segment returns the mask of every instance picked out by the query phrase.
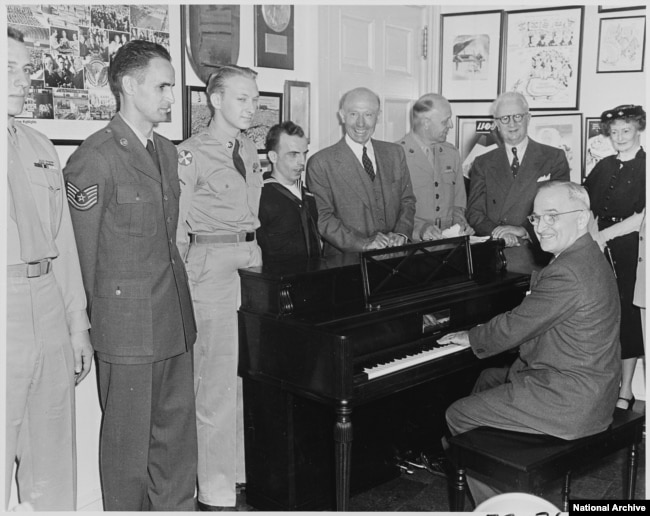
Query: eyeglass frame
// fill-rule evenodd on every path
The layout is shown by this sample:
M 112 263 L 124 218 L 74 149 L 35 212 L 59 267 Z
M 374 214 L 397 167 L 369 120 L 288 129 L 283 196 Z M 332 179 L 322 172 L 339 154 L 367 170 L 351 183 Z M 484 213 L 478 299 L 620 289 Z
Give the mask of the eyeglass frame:
M 500 117 L 496 116 L 493 117 L 495 120 L 500 122 L 505 125 L 509 124 L 511 119 L 516 123 L 521 123 L 523 120 L 525 116 L 529 114 L 529 112 L 524 112 L 526 113 L 519 113 L 511 115 L 505 115 Z M 519 117 L 519 120 L 517 120 L 517 117 Z
M 540 220 L 544 220 L 547 225 L 552 226 L 556 223 L 556 219 L 561 215 L 585 211 L 588 209 L 584 208 L 582 209 L 574 210 L 565 212 L 555 213 L 546 213 L 541 215 L 531 214 L 526 217 L 529 222 L 533 225 L 538 224 Z

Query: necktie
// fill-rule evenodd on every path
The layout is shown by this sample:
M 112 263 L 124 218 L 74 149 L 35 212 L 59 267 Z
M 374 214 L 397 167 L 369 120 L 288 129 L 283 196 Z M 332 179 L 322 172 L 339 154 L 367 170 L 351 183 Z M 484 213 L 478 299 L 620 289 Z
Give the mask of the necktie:
M 146 149 L 151 157 L 155 166 L 160 173 L 160 165 L 158 156 L 154 146 L 153 141 L 148 139 L 146 145 Z
M 375 178 L 375 173 L 373 165 L 369 157 L 368 158 L 367 150 L 366 146 L 363 147 L 362 162 L 363 166 L 366 172 L 373 182 Z
M 511 165 L 511 170 L 514 178 L 515 177 L 516 178 L 520 164 L 517 154 L 517 150 L 516 147 L 512 147 L 513 159 Z
M 238 172 L 242 175 L 245 180 L 246 178 L 246 169 L 242 159 L 239 152 L 240 145 L 238 140 L 235 138 L 235 143 L 233 151 L 233 163 Z

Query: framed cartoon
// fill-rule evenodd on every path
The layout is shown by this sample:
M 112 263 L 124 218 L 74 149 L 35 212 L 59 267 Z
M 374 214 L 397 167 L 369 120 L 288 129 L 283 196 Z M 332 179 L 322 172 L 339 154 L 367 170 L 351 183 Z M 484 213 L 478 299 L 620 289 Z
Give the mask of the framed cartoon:
M 645 35 L 646 16 L 628 16 L 630 17 L 600 18 L 597 66 L 597 73 L 642 72 L 644 67 Z
M 256 146 L 258 154 L 266 154 L 266 136 L 270 128 L 282 121 L 283 108 L 282 101 L 283 93 L 267 92 L 258 92 L 260 93 L 257 111 L 255 113 L 250 127 L 243 132 L 252 139 Z
M 598 5 L 598 13 L 625 11 L 634 10 L 646 9 L 645 5 L 622 6 L 618 6 L 614 4 L 608 5 Z
M 208 125 L 211 119 L 205 87 L 191 86 L 186 87 L 186 96 L 185 119 L 183 139 L 186 139 L 196 134 Z
M 177 75 L 173 92 L 177 102 L 172 105 L 167 121 L 159 124 L 156 130 L 167 138 L 178 141 L 182 139 L 183 124 L 181 40 L 180 5 L 89 5 L 27 4 L 7 6 L 8 24 L 30 36 L 26 40 L 34 69 L 30 89 L 23 112 L 17 117 L 18 121 L 30 125 L 56 141 L 80 141 L 104 127 L 117 111 L 117 103 L 108 84 L 108 67 L 114 53 L 127 42 L 136 39 L 144 39 L 162 44 L 170 52 Z
M 291 120 L 302 128 L 308 141 L 310 140 L 310 83 L 298 81 L 285 81 L 284 88 L 284 120 Z
M 578 109 L 579 96 L 584 6 L 512 11 L 506 14 L 505 47 L 502 91 L 518 91 L 525 96 L 532 110 L 543 110 Z
M 256 5 L 255 10 L 255 66 L 283 69 L 294 69 L 294 5 Z
M 569 165 L 571 181 L 581 184 L 583 176 L 582 171 L 582 114 L 578 113 L 570 114 L 532 115 L 528 129 L 528 135 L 535 141 L 564 150 Z
M 585 117 L 585 143 L 584 172 L 583 176 L 586 178 L 597 163 L 602 159 L 616 153 L 611 143 L 610 138 L 602 134 L 599 117 Z
M 446 14 L 441 15 L 441 34 L 440 57 L 441 68 L 440 81 L 440 93 L 450 101 L 476 102 L 493 100 L 498 95 L 499 87 L 501 52 L 501 30 L 503 11 L 487 11 L 474 13 Z
M 486 115 L 482 117 L 468 116 L 456 116 L 456 145 L 460 154 L 463 172 L 464 177 L 469 178 L 469 173 L 475 158 L 498 147 L 498 134 L 496 131 L 494 120 L 491 116 Z

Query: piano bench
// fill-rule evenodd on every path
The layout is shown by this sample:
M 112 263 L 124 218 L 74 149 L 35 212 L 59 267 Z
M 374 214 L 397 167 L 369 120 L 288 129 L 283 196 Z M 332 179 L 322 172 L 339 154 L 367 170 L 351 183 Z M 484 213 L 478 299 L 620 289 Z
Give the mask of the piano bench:
M 645 417 L 645 402 L 636 401 L 633 411 L 615 410 L 612 426 L 598 434 L 571 441 L 545 435 L 522 433 L 482 427 L 449 438 L 451 460 L 455 468 L 456 477 L 453 481 L 452 510 L 463 511 L 468 474 L 504 492 L 515 491 L 539 495 L 546 484 L 564 477 L 564 486 L 562 492 L 563 511 L 568 512 L 571 474 L 575 469 L 589 465 L 623 448 L 628 448 L 628 466 L 625 472 L 624 485 L 628 499 L 633 499 L 636 484 L 638 448 L 643 436 Z

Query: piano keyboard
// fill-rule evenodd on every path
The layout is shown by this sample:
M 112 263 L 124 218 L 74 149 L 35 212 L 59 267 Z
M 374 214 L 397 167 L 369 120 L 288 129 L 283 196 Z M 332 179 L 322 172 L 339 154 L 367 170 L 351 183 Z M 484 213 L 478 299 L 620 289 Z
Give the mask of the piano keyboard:
M 443 346 L 437 347 L 430 349 L 385 363 L 364 369 L 364 373 L 368 374 L 368 380 L 373 379 L 423 363 L 437 359 L 443 356 L 459 352 L 469 347 L 469 345 L 464 345 L 451 344 Z

